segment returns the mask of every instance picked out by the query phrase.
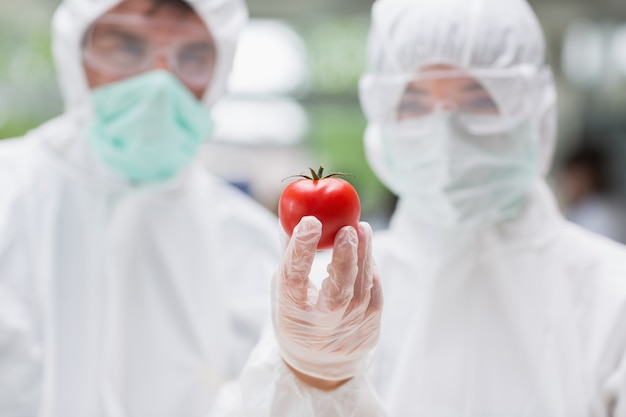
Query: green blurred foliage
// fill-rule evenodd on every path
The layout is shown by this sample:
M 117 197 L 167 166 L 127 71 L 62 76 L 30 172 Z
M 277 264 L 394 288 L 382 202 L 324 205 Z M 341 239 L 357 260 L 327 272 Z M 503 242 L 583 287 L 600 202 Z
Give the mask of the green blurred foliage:
M 331 18 L 326 18 L 322 21 L 302 23 L 294 26 L 305 42 L 309 56 L 310 78 L 307 92 L 300 99 L 308 113 L 310 120 L 309 145 L 328 171 L 340 171 L 353 175 L 345 178 L 354 185 L 361 199 L 363 218 L 369 218 L 382 212 L 386 214 L 392 209 L 394 198 L 375 176 L 369 166 L 365 157 L 363 139 L 366 122 L 358 100 L 358 81 L 365 68 L 366 58 L 366 42 L 369 23 L 369 16 L 342 16 Z
M 60 112 L 61 106 L 51 54 L 50 37 L 50 22 L 53 4 L 46 2 L 42 3 L 28 0 L 21 2 L 3 1 L 0 7 L 0 75 L 0 139 L 11 137 L 20 136 Z
M 363 134 L 366 124 L 359 107 L 355 104 L 349 105 L 340 102 L 320 104 L 307 106 L 311 120 L 310 145 L 317 156 L 328 172 L 337 171 L 351 174 L 344 178 L 353 185 L 359 194 L 362 207 L 362 217 L 366 219 L 391 210 L 393 202 L 393 197 L 379 181 L 370 169 L 366 160 L 363 143 Z
M 311 23 L 302 27 L 300 32 L 307 46 L 310 57 L 309 63 L 311 70 L 311 83 L 310 87 L 315 94 L 338 94 L 342 93 L 352 96 L 357 92 L 358 80 L 365 67 L 366 53 L 366 40 L 369 21 L 366 16 L 343 16 L 331 19 L 325 19 L 321 22 Z

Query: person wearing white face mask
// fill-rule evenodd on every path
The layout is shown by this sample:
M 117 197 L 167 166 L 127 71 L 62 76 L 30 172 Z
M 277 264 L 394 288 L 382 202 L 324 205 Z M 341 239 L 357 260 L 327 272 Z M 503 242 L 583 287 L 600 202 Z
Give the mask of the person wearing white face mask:
M 435 2 L 379 0 L 374 4 L 368 46 L 368 67 L 360 82 L 360 99 L 369 123 L 364 139 L 371 168 L 399 198 L 389 229 L 375 236 L 374 251 L 386 298 L 377 358 L 373 377 L 389 416 L 548 416 L 555 417 L 626 416 L 626 251 L 624 247 L 567 222 L 558 211 L 553 196 L 545 182 L 554 149 L 556 96 L 550 70 L 545 63 L 545 45 L 541 28 L 528 4 L 522 0 L 442 0 Z
M 212 135 L 211 105 L 224 93 L 238 35 L 248 18 L 245 4 L 238 0 L 64 0 L 57 9 L 53 23 L 53 46 L 66 109 L 64 114 L 20 138 L 0 142 L 0 394 L 0 413 L 3 417 L 32 416 L 52 417 L 129 416 L 203 416 L 209 411 L 220 386 L 237 375 L 269 316 L 269 280 L 279 261 L 280 249 L 275 216 L 211 173 L 195 159 L 199 146 Z

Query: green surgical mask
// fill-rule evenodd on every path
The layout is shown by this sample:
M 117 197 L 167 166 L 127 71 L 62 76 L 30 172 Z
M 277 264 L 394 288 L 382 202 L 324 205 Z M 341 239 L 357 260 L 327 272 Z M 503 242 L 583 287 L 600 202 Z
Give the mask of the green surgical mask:
M 104 164 L 127 179 L 139 182 L 156 182 L 170 179 L 191 162 L 198 150 L 199 146 L 209 135 L 213 128 L 213 123 L 205 106 L 193 96 L 181 82 L 168 71 L 159 70 L 150 72 L 96 89 L 92 91 L 92 100 L 95 116 L 88 135 L 91 149 Z

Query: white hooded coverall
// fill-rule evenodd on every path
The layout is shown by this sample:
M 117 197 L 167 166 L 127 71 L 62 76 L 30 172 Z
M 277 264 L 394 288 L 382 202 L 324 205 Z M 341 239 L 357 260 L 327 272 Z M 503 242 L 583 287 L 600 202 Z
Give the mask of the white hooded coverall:
M 0 417 L 161 417 L 201 417 L 208 413 L 220 384 L 237 376 L 269 315 L 269 284 L 280 254 L 276 217 L 231 186 L 211 175 L 196 161 L 173 180 L 157 185 L 133 186 L 104 168 L 86 146 L 84 109 L 89 105 L 89 91 L 82 65 L 81 40 L 90 24 L 120 0 L 66 0 L 57 8 L 53 23 L 53 47 L 66 108 L 64 114 L 20 138 L 0 142 Z M 189 2 L 207 24 L 216 42 L 217 60 L 212 82 L 203 100 L 209 107 L 223 92 L 233 59 L 237 35 L 247 21 L 247 9 L 241 0 L 197 0 Z
M 503 110 L 512 102 L 532 100 L 526 126 L 535 126 L 538 138 L 530 191 L 519 215 L 477 228 L 456 227 L 438 228 L 436 216 L 423 221 L 416 214 L 423 203 L 398 192 L 399 202 L 388 229 L 374 239 L 374 254 L 382 279 L 385 303 L 374 381 L 390 416 L 435 417 L 626 417 L 626 250 L 620 245 L 567 222 L 558 210 L 553 196 L 543 179 L 549 170 L 555 139 L 555 93 L 551 76 L 540 73 L 531 86 L 540 94 L 513 90 L 517 76 L 513 75 L 510 83 L 492 83 L 477 76 Z M 519 66 L 543 67 L 546 49 L 541 29 L 530 7 L 524 0 L 449 0 L 427 1 L 378 0 L 373 7 L 369 46 L 368 74 L 385 76 L 411 73 L 429 65 L 448 64 L 472 74 L 485 69 L 515 72 Z M 360 98 L 370 121 L 365 139 L 368 158 L 376 174 L 394 191 L 398 185 L 390 173 L 391 161 L 383 157 L 384 141 L 377 118 L 382 103 L 363 90 Z M 484 173 L 493 167 L 483 166 L 470 172 Z M 506 144 L 509 136 L 488 138 Z M 471 191 L 481 193 L 480 185 Z

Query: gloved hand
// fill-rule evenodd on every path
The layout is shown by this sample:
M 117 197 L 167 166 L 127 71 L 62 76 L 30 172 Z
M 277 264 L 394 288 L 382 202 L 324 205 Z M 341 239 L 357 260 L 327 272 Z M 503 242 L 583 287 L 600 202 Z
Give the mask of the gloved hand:
M 367 373 L 371 356 L 379 338 L 382 302 L 382 293 L 379 278 L 371 253 L 372 228 L 366 223 L 360 223 L 357 230 L 348 226 L 341 229 L 336 236 L 331 261 L 327 268 L 328 276 L 323 282 L 319 291 L 311 282 L 309 276 L 316 253 L 316 246 L 321 234 L 321 223 L 314 217 L 304 217 L 296 227 L 288 243 L 280 266 L 273 279 L 272 292 L 272 310 L 275 333 L 285 362 L 300 373 L 327 381 L 339 381 Z

